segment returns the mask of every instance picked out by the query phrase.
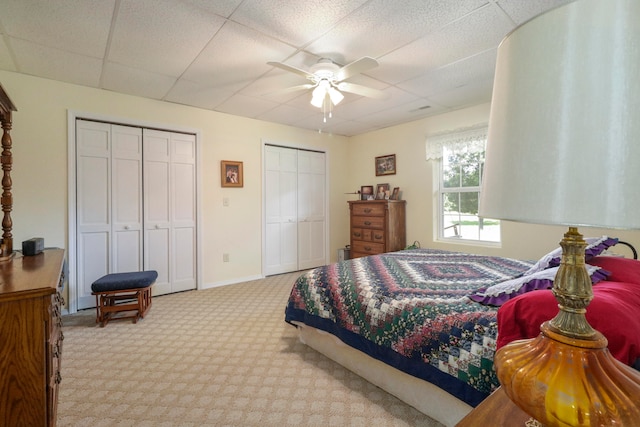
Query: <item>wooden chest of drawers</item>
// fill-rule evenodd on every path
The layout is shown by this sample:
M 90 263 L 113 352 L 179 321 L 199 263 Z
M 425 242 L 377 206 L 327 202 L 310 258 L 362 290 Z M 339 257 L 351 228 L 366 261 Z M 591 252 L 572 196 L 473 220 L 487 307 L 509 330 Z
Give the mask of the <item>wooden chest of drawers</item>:
M 18 254 L 11 260 L 0 263 L 0 426 L 55 426 L 59 384 L 61 380 L 60 370 L 61 366 L 60 361 L 63 339 L 61 318 L 63 273 L 64 249 L 51 249 L 34 256 L 24 257 Z
M 373 201 L 348 201 L 350 209 L 350 234 L 351 258 L 359 257 L 400 250 L 406 246 L 405 201 L 385 200 L 377 200 Z

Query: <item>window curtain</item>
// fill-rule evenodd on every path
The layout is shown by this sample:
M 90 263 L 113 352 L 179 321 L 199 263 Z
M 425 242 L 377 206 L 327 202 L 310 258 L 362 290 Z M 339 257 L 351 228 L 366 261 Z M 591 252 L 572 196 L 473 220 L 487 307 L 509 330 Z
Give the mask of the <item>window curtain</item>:
M 443 148 L 447 148 L 452 151 L 461 152 L 459 151 L 475 152 L 484 151 L 487 138 L 488 128 L 488 124 L 482 124 L 467 128 L 463 128 L 427 137 L 426 142 L 426 160 L 438 160 L 442 158 L 443 154 Z

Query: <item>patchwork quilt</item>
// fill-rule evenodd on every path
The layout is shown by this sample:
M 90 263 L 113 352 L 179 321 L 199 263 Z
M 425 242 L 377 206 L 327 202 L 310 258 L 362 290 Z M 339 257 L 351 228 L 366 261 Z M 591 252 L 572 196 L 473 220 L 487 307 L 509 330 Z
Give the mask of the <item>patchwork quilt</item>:
M 349 345 L 404 372 L 432 383 L 474 407 L 499 386 L 493 367 L 493 358 L 496 346 L 497 330 L 497 308 L 479 304 L 467 298 L 473 291 L 520 276 L 533 266 L 533 262 L 431 249 L 413 249 L 348 260 L 314 269 L 299 277 L 294 284 L 285 312 L 285 320 L 290 323 L 300 322 L 333 334 Z

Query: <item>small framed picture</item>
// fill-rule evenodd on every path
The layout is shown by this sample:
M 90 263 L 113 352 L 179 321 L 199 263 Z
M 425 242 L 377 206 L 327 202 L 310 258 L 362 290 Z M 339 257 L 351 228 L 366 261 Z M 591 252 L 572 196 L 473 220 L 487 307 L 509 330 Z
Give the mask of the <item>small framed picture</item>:
M 366 186 L 362 186 L 360 192 L 361 196 L 361 200 L 375 200 L 374 187 L 373 185 L 368 185 Z
M 233 161 L 221 160 L 221 187 L 243 187 L 243 162 L 239 161 Z
M 399 187 L 395 187 L 393 190 L 392 194 L 391 192 L 390 200 L 399 200 L 399 193 L 400 189 Z
M 391 155 L 380 156 L 375 158 L 375 168 L 376 176 L 391 175 L 396 174 L 396 158 L 395 153 Z
M 377 200 L 381 200 L 388 199 L 389 197 L 389 191 L 390 187 L 388 183 L 384 183 L 386 184 L 379 184 L 377 185 L 376 198 Z

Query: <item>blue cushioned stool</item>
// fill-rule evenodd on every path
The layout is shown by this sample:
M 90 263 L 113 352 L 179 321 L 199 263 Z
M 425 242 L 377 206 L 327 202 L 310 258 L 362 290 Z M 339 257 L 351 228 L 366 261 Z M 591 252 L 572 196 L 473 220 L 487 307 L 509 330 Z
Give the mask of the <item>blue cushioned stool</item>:
M 97 322 L 103 327 L 111 320 L 132 318 L 134 323 L 139 319 L 144 317 L 152 305 L 151 288 L 158 276 L 156 271 L 151 270 L 147 271 L 106 274 L 91 285 L 92 294 L 96 296 Z

